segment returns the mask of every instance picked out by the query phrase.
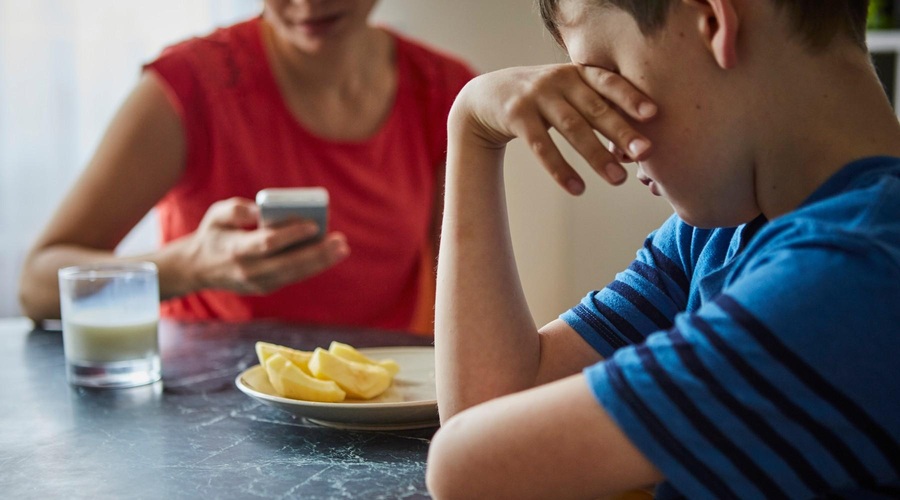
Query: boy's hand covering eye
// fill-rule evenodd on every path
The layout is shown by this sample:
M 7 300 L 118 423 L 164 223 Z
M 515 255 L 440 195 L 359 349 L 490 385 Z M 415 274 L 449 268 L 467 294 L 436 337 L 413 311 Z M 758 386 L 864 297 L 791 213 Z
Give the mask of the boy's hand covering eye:
M 549 128 L 555 128 L 589 164 L 596 172 L 613 185 L 624 181 L 626 173 L 620 164 L 626 157 L 633 161 L 644 159 L 650 150 L 650 141 L 634 129 L 627 117 L 636 122 L 648 121 L 657 113 L 655 104 L 623 77 L 611 71 L 596 67 L 568 64 L 511 68 L 479 76 L 464 88 L 454 107 L 454 114 L 462 113 L 477 138 L 487 147 L 499 148 L 516 137 L 521 137 L 559 184 L 575 195 L 584 191 L 584 181 L 565 160 L 549 134 Z M 612 142 L 609 147 L 603 145 L 596 133 Z

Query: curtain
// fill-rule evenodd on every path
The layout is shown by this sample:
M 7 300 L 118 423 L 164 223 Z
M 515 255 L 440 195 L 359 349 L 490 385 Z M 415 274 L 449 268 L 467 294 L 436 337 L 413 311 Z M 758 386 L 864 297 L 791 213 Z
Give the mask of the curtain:
M 17 299 L 18 282 L 24 255 L 90 158 L 112 116 L 138 80 L 141 64 L 154 58 L 166 45 L 254 15 L 261 11 L 261 0 L 157 0 L 150 2 L 125 0 L 0 0 L 0 317 L 21 315 Z M 121 253 L 134 253 L 153 249 L 158 237 L 152 212 L 126 239 L 117 251 Z

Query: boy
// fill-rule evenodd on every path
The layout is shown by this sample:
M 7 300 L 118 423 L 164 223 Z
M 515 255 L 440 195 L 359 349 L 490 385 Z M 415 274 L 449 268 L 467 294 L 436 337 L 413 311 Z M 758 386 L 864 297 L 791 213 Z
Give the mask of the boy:
M 438 275 L 436 330 L 438 396 L 443 425 L 431 444 L 427 482 L 437 498 L 593 498 L 657 484 L 657 498 L 779 498 L 896 496 L 900 491 L 900 388 L 895 359 L 900 342 L 900 127 L 869 62 L 864 40 L 865 0 L 540 0 L 545 21 L 569 54 L 573 65 L 510 69 L 476 78 L 461 92 L 450 115 L 446 203 Z M 670 202 L 677 214 L 648 238 L 633 264 L 613 282 L 538 331 L 533 324 L 518 279 L 508 232 L 502 173 L 504 144 L 521 136 L 560 184 L 576 196 L 585 189 L 580 177 L 565 163 L 546 131 L 555 127 L 603 178 L 616 185 L 626 177 L 618 159 L 638 161 L 637 178 Z M 611 139 L 613 154 L 603 149 L 594 131 Z

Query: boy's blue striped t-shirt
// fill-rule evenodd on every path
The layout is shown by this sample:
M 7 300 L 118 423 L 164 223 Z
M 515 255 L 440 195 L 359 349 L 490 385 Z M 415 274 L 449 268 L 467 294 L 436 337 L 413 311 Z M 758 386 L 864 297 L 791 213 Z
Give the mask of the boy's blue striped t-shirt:
M 807 498 L 831 495 L 857 498 L 900 497 L 900 158 L 875 157 L 853 162 L 834 175 L 795 211 L 768 222 L 761 218 L 737 228 L 706 230 L 692 228 L 674 216 L 648 238 L 632 264 L 604 289 L 592 292 L 561 317 L 607 360 L 584 370 L 596 397 L 636 446 L 662 471 L 668 481 L 657 490 L 658 498 L 683 495 L 689 498 Z

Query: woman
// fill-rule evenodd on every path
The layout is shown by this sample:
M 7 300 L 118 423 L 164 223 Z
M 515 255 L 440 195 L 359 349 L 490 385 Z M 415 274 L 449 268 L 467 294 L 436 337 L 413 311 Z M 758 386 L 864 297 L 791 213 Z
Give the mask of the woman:
M 367 22 L 376 0 L 291 1 L 266 0 L 262 16 L 171 47 L 146 67 L 142 79 L 114 119 L 91 162 L 32 249 L 23 268 L 20 296 L 25 313 L 36 320 L 59 317 L 56 271 L 62 266 L 119 260 L 149 260 L 158 264 L 164 316 L 181 320 L 274 318 L 290 321 L 367 326 L 430 332 L 433 301 L 433 266 L 441 201 L 439 187 L 444 159 L 446 115 L 457 92 L 473 75 L 465 65 Z M 258 228 L 258 208 L 251 200 L 261 188 L 323 185 L 331 192 L 330 232 L 322 240 L 294 246 L 317 233 L 314 223 L 300 221 L 271 228 Z M 159 210 L 163 246 L 151 254 L 126 258 L 113 255 L 117 244 L 153 205 Z

